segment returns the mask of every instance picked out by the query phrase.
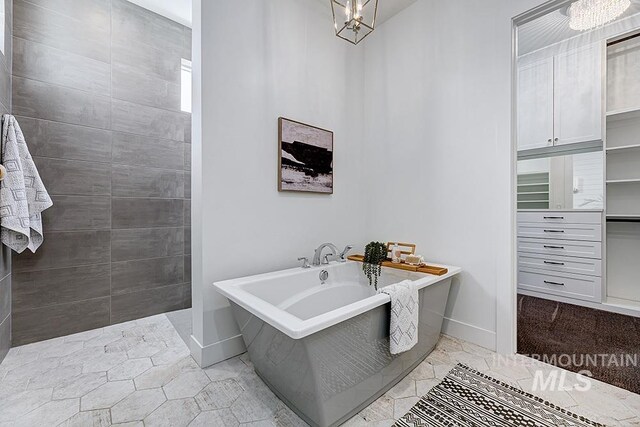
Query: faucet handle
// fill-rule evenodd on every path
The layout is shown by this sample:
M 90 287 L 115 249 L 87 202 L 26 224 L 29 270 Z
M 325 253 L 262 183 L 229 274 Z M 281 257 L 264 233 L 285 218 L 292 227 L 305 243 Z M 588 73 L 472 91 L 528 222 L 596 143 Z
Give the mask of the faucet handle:
M 329 264 L 329 257 L 335 256 L 335 254 L 333 253 L 327 253 L 323 258 L 322 264 L 325 265 Z
M 311 267 L 309 263 L 309 261 L 307 257 L 301 257 L 297 259 L 299 260 L 297 261 L 301 261 L 303 262 L 303 266 L 302 264 L 301 268 L 307 269 Z
M 338 261 L 341 262 L 346 262 L 346 258 L 345 257 L 348 252 L 355 246 L 351 245 L 347 245 L 344 249 L 339 255 L 339 257 Z

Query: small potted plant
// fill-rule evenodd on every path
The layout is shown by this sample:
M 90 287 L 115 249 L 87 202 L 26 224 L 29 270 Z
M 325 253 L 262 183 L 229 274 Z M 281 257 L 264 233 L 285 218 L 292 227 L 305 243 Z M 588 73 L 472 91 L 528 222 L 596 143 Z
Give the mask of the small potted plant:
M 377 292 L 378 286 L 378 278 L 381 274 L 382 262 L 387 259 L 387 248 L 386 244 L 379 242 L 370 242 L 365 248 L 362 270 L 369 280 L 369 284 L 374 286 Z

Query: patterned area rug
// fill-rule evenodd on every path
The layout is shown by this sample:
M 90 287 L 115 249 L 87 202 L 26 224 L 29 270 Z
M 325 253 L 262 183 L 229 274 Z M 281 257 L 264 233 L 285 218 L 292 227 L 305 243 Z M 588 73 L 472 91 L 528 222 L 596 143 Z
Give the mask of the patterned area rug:
M 553 427 L 560 426 L 603 426 L 594 422 L 565 410 L 542 399 L 510 386 L 461 364 L 451 370 L 444 380 L 436 386 L 425 396 L 404 416 L 394 425 L 401 427 L 427 426 L 431 427 L 450 426 L 493 426 Z

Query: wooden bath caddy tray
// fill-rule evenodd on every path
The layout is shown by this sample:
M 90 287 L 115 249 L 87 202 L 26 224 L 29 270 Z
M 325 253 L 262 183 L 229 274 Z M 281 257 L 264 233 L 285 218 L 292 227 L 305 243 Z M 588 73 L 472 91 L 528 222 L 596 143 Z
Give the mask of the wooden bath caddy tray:
M 393 268 L 403 270 L 414 272 L 425 273 L 440 276 L 444 275 L 448 273 L 448 269 L 443 267 L 424 265 L 420 266 L 410 265 L 403 262 L 398 264 L 399 263 L 393 263 L 389 261 L 383 261 L 381 265 L 385 267 Z M 365 256 L 361 255 L 354 255 L 346 257 L 350 260 L 359 262 L 363 262 Z

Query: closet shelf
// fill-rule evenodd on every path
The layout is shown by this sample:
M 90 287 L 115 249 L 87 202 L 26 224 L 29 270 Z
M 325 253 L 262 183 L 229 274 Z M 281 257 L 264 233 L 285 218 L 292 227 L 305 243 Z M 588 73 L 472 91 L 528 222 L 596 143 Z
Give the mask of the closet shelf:
M 609 122 L 613 122 L 622 120 L 635 119 L 640 119 L 640 108 L 629 108 L 625 109 L 617 110 L 606 113 L 608 123 Z
M 640 183 L 640 178 L 638 179 L 629 179 L 611 180 L 607 180 L 606 183 L 609 184 L 613 184 L 632 183 Z
M 631 145 L 622 146 L 616 147 L 610 147 L 606 148 L 607 153 L 608 152 L 617 152 L 629 150 L 633 150 L 640 149 L 640 144 L 633 144 Z

